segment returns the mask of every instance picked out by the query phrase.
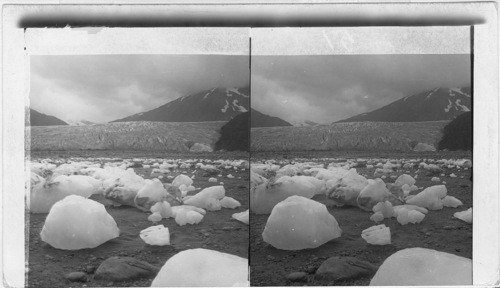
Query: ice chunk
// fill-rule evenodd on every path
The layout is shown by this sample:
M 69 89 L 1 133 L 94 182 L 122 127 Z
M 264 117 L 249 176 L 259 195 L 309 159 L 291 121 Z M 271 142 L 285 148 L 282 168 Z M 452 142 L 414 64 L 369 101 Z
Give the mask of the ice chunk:
M 410 222 L 409 211 L 408 209 L 403 208 L 399 210 L 397 214 L 397 221 L 402 225 L 406 225 Z
M 181 185 L 186 185 L 184 186 L 188 187 L 193 184 L 193 180 L 188 176 L 183 174 L 179 174 L 181 175 L 176 176 L 172 182 L 172 186 L 173 185 L 180 188 Z
M 119 230 L 115 221 L 107 212 L 104 206 L 98 202 L 75 195 L 70 195 L 53 205 L 46 219 L 40 235 L 42 240 L 57 249 L 74 250 L 89 248 L 94 248 L 110 240 L 119 236 Z
M 298 250 L 318 247 L 323 244 L 333 239 L 340 237 L 342 231 L 334 217 L 328 211 L 325 205 L 301 196 L 292 196 L 277 204 L 273 209 L 262 234 L 264 241 L 279 249 L 288 250 Z
M 383 214 L 381 213 L 383 212 L 377 212 L 373 214 L 370 218 L 370 220 L 371 220 L 375 222 L 380 222 L 384 220 L 385 219 Z
M 371 211 L 376 204 L 380 202 L 384 202 L 392 195 L 388 189 L 387 189 L 385 184 L 383 180 L 379 178 L 374 180 L 370 179 L 368 184 L 359 194 L 357 199 L 357 203 L 360 208 L 366 211 Z
M 388 257 L 380 267 L 370 282 L 370 286 L 431 286 L 444 285 L 448 286 L 461 285 L 472 285 L 472 260 L 470 259 L 434 250 L 421 248 L 408 248 L 397 252 Z
M 160 180 L 156 179 L 149 180 L 149 179 L 145 180 L 145 184 L 138 192 L 134 200 L 135 206 L 144 211 L 149 211 L 152 206 L 158 202 L 160 202 L 166 199 L 168 194 L 167 190 L 164 187 Z
M 187 211 L 185 210 L 181 210 L 177 212 L 175 216 L 175 221 L 178 225 L 183 226 L 187 224 L 188 222 L 187 215 Z
M 217 178 L 212 177 L 210 178 L 209 178 L 208 182 L 215 183 L 217 182 Z
M 410 186 L 414 185 L 416 181 L 414 178 L 409 175 L 405 174 L 402 174 L 396 179 L 395 184 L 396 185 L 400 187 L 401 187 L 406 184 Z
M 456 208 L 464 204 L 458 199 L 452 196 L 447 195 L 447 196 L 442 199 L 443 205 L 445 207 L 449 207 Z
M 421 192 L 410 199 L 407 200 L 406 203 L 426 208 L 432 210 L 439 210 L 443 208 L 443 203 L 442 199 L 447 195 L 447 190 L 445 185 L 436 185 L 427 188 Z
M 428 213 L 428 210 L 422 207 L 417 206 L 413 205 L 406 204 L 404 205 L 399 205 L 393 206 L 394 212 L 393 216 L 396 217 L 397 217 L 400 210 L 405 209 L 409 211 L 414 210 L 415 210 L 421 213 L 426 214 Z
M 250 173 L 250 187 L 252 188 L 257 186 L 263 183 L 267 182 L 267 179 L 251 170 Z
M 225 196 L 220 201 L 222 207 L 225 208 L 234 209 L 241 206 L 240 202 L 231 197 Z
M 248 260 L 237 256 L 206 249 L 199 248 L 182 251 L 167 260 L 151 284 L 152 287 L 216 287 L 249 286 L 248 277 Z
M 208 198 L 205 203 L 204 208 L 208 210 L 209 211 L 217 211 L 221 210 L 222 206 L 220 200 L 213 198 Z
M 249 223 L 249 210 L 247 209 L 246 211 L 238 213 L 233 214 L 232 217 L 233 218 L 244 223 L 248 225 Z
M 150 210 L 153 213 L 158 213 L 163 218 L 168 218 L 173 216 L 172 207 L 171 209 L 170 203 L 166 202 L 168 201 L 164 201 L 162 202 L 158 202 L 151 207 Z
M 459 219 L 468 223 L 472 223 L 472 208 L 469 208 L 469 209 L 465 211 L 459 212 L 454 213 L 454 217 Z
M 149 216 L 148 217 L 147 219 L 152 222 L 157 223 L 155 222 L 160 222 L 162 219 L 163 218 L 159 212 L 155 212 Z
M 180 211 L 184 211 L 186 212 L 191 211 L 195 211 L 205 216 L 206 212 L 204 209 L 189 205 L 181 205 L 179 206 L 175 206 L 171 207 L 172 211 L 172 217 L 174 217 L 175 218 L 178 212 L 179 213 Z
M 393 216 L 394 212 L 393 205 L 388 201 L 384 201 L 386 202 L 380 202 L 375 205 L 372 210 L 376 213 L 378 212 L 382 213 L 383 217 L 385 218 L 389 218 Z
M 378 225 L 370 227 L 362 231 L 361 237 L 368 243 L 374 245 L 386 245 L 391 244 L 391 235 L 389 227 L 386 227 L 383 223 L 382 225 Z
M 286 176 L 282 176 L 275 181 L 272 185 L 276 188 L 284 191 L 288 191 L 288 194 L 293 195 L 297 195 L 305 197 L 310 198 L 317 194 L 317 190 L 322 190 L 321 186 L 324 182 L 313 177 L 307 176 L 292 176 L 294 177 Z M 310 181 L 314 181 L 314 179 L 316 184 L 314 184 Z M 317 187 L 318 183 L 319 180 L 319 187 Z
M 425 214 L 422 213 L 416 210 L 408 210 L 408 212 L 409 222 L 414 224 L 419 223 L 425 218 Z
M 163 226 L 164 225 L 158 225 L 156 226 L 152 226 L 141 231 L 140 232 L 140 237 L 146 244 L 158 246 L 170 245 L 170 237 L 169 230 L 168 228 Z
M 184 201 L 184 204 L 194 206 L 205 209 L 208 209 L 209 205 L 213 204 L 214 202 L 215 201 L 209 199 L 221 200 L 225 195 L 225 190 L 223 186 L 213 186 L 204 189 L 188 199 Z
M 432 177 L 431 180 L 433 182 L 440 182 L 441 181 L 439 177 Z
M 186 219 L 188 224 L 196 224 L 200 223 L 204 216 L 198 212 L 192 210 L 186 212 Z

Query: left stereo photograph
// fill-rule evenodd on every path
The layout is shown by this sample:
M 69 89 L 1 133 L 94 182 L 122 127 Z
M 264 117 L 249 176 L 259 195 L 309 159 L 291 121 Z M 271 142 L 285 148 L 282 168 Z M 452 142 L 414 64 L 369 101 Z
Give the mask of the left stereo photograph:
M 137 287 L 249 286 L 248 246 L 249 228 L 249 113 L 250 107 L 249 74 L 249 54 L 195 53 L 189 50 L 187 54 L 119 54 L 29 55 L 30 90 L 26 110 L 26 184 L 25 226 L 26 283 L 28 287 Z M 183 37 L 184 44 L 190 41 L 199 46 L 204 38 Z

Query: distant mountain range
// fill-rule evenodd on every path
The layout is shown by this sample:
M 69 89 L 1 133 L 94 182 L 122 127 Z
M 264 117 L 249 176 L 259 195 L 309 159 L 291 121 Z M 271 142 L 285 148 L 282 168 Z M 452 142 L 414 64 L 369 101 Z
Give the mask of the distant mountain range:
M 293 125 L 286 121 L 282 119 L 277 117 L 273 117 L 262 113 L 254 109 L 251 109 L 251 113 L 250 117 L 251 121 L 251 127 L 268 127 L 289 126 L 293 126 Z
M 249 106 L 250 102 L 249 95 L 249 87 L 241 88 L 214 88 L 178 98 L 152 110 L 139 113 L 120 119 L 110 122 L 143 121 L 183 122 L 223 121 L 228 121 L 238 114 L 249 111 Z
M 63 125 L 67 125 L 69 124 L 60 119 L 54 116 L 44 114 L 30 108 L 29 110 L 30 112 L 29 117 L 30 115 L 30 126 L 44 126 Z
M 383 122 L 411 122 L 430 121 L 451 120 L 463 113 L 471 110 L 471 91 L 470 87 L 465 87 L 461 88 L 438 88 L 400 99 L 376 110 L 351 117 L 337 122 L 362 122 L 366 121 Z

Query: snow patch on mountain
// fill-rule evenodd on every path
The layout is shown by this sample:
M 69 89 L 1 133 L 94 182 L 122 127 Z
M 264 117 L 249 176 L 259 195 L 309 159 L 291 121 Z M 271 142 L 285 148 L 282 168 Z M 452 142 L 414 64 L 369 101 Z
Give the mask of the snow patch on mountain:
M 461 88 L 457 87 L 458 88 L 451 88 L 450 91 L 450 96 L 455 96 L 454 94 L 452 95 L 452 91 L 455 92 L 456 92 L 465 96 L 469 98 L 472 96 L 462 91 Z
M 209 90 L 209 92 L 208 92 L 203 96 L 202 100 L 205 100 L 208 96 L 214 92 L 216 88 L 212 88 L 214 89 Z
M 430 92 L 426 97 L 425 100 L 429 99 L 431 95 L 438 91 L 439 89 L 440 88 L 436 88 Z
M 238 88 L 227 88 L 226 91 L 226 95 L 229 97 L 233 96 L 229 94 L 231 93 L 231 92 L 235 94 L 239 95 L 246 98 L 249 98 L 249 96 L 241 93 Z
M 461 104 L 461 100 L 459 99 L 458 98 L 455 102 L 456 106 L 460 107 L 461 109 L 461 111 L 467 112 L 471 110 L 466 106 Z M 458 111 L 458 108 L 457 109 Z
M 229 107 L 229 102 L 226 100 L 225 99 L 226 105 L 220 110 L 224 113 L 226 113 L 226 112 Z
M 96 123 L 90 121 L 84 120 L 76 120 L 72 119 L 72 120 L 65 121 L 71 126 L 81 126 L 92 125 Z
M 233 108 L 236 107 L 237 109 L 237 111 L 242 112 L 247 112 L 247 108 L 246 110 L 245 107 L 238 105 L 238 100 L 234 100 L 232 104 L 233 104 Z
M 444 110 L 447 114 L 449 112 L 452 105 L 452 104 L 451 100 L 448 100 L 449 103 L 447 107 L 445 108 L 444 109 Z

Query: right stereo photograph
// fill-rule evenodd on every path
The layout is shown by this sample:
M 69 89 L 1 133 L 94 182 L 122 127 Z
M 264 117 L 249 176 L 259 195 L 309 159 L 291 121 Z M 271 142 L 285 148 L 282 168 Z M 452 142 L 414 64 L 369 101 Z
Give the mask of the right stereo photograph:
M 303 286 L 472 285 L 472 130 L 473 64 L 471 26 L 444 27 L 275 28 L 252 30 L 251 67 L 251 132 L 250 251 L 250 282 L 252 286 Z

